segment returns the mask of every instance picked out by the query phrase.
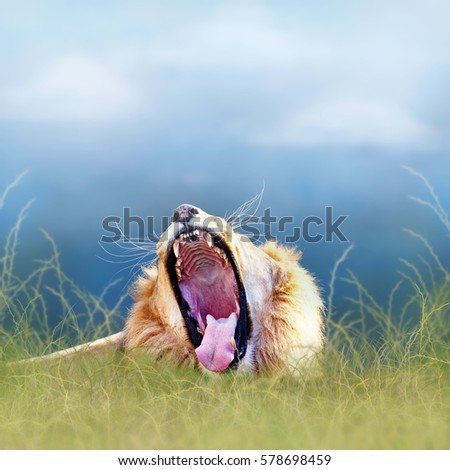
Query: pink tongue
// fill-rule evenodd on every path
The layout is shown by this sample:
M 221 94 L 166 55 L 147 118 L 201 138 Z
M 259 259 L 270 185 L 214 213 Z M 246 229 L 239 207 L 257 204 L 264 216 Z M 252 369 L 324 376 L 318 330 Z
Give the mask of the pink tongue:
M 217 372 L 221 371 L 227 368 L 234 358 L 234 347 L 232 343 L 238 319 L 237 314 L 233 312 L 228 318 L 221 318 L 215 319 L 212 315 L 207 315 L 206 320 L 207 324 L 201 345 L 195 350 L 199 361 L 203 366 L 212 371 Z

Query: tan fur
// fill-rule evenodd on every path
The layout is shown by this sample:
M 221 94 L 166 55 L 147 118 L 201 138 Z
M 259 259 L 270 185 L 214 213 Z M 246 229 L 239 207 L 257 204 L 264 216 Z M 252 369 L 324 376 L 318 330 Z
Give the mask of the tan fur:
M 117 351 L 122 346 L 124 335 L 123 331 L 110 336 L 87 343 L 45 355 L 17 361 L 14 363 L 17 364 L 44 363 L 48 364 L 57 363 L 63 360 L 69 360 L 83 356 L 88 356 L 90 357 L 104 354 L 105 352 L 112 351 Z
M 166 271 L 162 267 L 159 271 L 156 267 L 144 269 L 145 275 L 136 282 L 134 296 L 135 304 L 125 327 L 125 335 L 124 348 L 130 350 L 140 347 L 157 358 L 164 357 L 177 363 L 194 363 L 195 353 L 186 331 L 182 324 L 183 320 L 180 312 L 180 328 L 175 327 L 170 323 L 166 314 L 169 309 L 178 309 Z
M 200 228 L 216 224 L 220 228 L 219 232 L 226 241 L 238 265 L 246 291 L 251 328 L 247 352 L 237 369 L 251 371 L 274 371 L 286 368 L 298 372 L 305 369 L 322 349 L 324 344 L 323 325 L 323 306 L 317 286 L 312 276 L 299 265 L 300 253 L 294 249 L 285 247 L 275 242 L 269 242 L 260 247 L 254 246 L 246 236 L 237 233 L 222 219 L 212 217 L 201 211 L 199 219 L 194 226 Z M 135 284 L 134 298 L 135 302 L 125 326 L 123 347 L 127 350 L 140 350 L 176 363 L 193 365 L 197 364 L 196 355 L 172 289 L 166 267 L 167 256 L 177 228 L 172 224 L 158 243 L 158 260 L 154 266 L 145 269 L 143 275 Z

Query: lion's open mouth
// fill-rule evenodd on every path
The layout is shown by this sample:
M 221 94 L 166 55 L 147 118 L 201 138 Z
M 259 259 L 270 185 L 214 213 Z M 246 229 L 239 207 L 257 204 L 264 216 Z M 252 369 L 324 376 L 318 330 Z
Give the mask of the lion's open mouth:
M 212 371 L 222 371 L 235 364 L 243 358 L 246 352 L 249 330 L 247 304 L 244 287 L 235 261 L 226 243 L 218 235 L 199 229 L 181 232 L 171 245 L 168 261 L 168 270 L 176 297 L 199 361 L 203 366 Z

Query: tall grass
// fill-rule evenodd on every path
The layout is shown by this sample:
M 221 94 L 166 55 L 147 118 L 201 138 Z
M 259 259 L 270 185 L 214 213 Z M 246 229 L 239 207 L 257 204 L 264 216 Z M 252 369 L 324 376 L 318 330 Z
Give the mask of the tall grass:
M 320 364 L 320 373 L 310 377 L 288 375 L 276 376 L 242 376 L 230 373 L 214 377 L 201 375 L 195 371 L 159 362 L 148 356 L 127 357 L 118 353 L 99 358 L 80 358 L 50 365 L 44 363 L 10 364 L 12 359 L 45 352 L 73 343 L 95 338 L 114 331 L 121 314 L 121 302 L 109 309 L 102 299 L 80 290 L 61 270 L 58 251 L 52 239 L 46 234 L 51 250 L 50 258 L 40 261 L 25 280 L 14 275 L 14 259 L 22 215 L 6 239 L 0 266 L 0 344 L 2 355 L 0 363 L 0 448 L 132 448 L 225 449 L 270 448 L 274 449 L 351 448 L 415 448 L 436 449 L 449 447 L 450 364 L 449 343 L 450 283 L 448 275 L 432 268 L 434 280 L 425 281 L 419 268 L 406 261 L 402 283 L 395 286 L 386 308 L 376 301 L 352 273 L 346 275 L 345 281 L 353 285 L 356 293 L 349 311 L 329 320 L 329 342 Z M 48 324 L 49 297 L 56 300 L 63 319 L 56 327 Z M 402 302 L 400 312 L 394 306 L 399 295 Z
M 128 294 L 123 294 L 114 306 L 107 306 L 104 301 L 105 296 L 114 283 L 108 285 L 99 296 L 83 291 L 61 270 L 60 254 L 53 239 L 47 232 L 42 231 L 42 235 L 48 242 L 50 254 L 46 259 L 38 259 L 33 261 L 34 266 L 23 280 L 15 272 L 15 261 L 17 253 L 19 231 L 25 218 L 28 204 L 22 210 L 15 225 L 7 235 L 0 261 L 0 352 L 3 359 L 11 360 L 46 353 L 69 346 L 73 342 L 83 342 L 111 334 L 121 327 L 123 314 L 122 306 Z M 50 319 L 55 317 L 56 312 L 59 319 L 57 325 L 49 323 Z

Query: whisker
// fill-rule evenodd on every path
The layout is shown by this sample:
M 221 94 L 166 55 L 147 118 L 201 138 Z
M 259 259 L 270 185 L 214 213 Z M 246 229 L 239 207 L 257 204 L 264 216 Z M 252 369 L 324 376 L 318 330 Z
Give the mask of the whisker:
M 240 206 L 229 215 L 225 215 L 226 220 L 232 225 L 233 229 L 239 228 L 245 220 L 255 217 L 255 216 L 259 209 L 265 189 L 265 184 L 263 184 L 262 190 L 249 200 L 240 205 Z
M 118 224 L 116 222 L 115 226 L 119 231 L 121 238 L 118 240 L 112 240 L 110 244 L 106 245 L 106 242 L 99 241 L 99 246 L 107 256 L 96 256 L 100 259 L 111 264 L 121 264 L 125 266 L 117 272 L 116 275 L 129 268 L 129 280 L 126 285 L 127 289 L 135 274 L 134 271 L 142 266 L 146 260 L 150 263 L 157 258 L 157 243 L 150 241 L 143 241 L 139 238 L 126 236 Z M 113 251 L 118 249 L 118 252 Z

